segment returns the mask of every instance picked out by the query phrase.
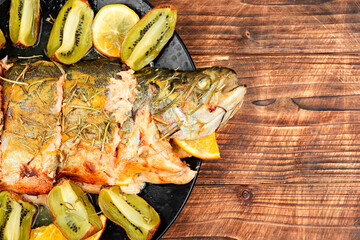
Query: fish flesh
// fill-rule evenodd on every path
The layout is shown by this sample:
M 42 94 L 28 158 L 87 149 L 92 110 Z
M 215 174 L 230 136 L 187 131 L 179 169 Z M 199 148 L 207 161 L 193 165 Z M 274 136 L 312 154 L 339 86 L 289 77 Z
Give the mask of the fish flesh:
M 33 64 L 17 65 L 13 66 L 8 72 L 7 78 L 8 78 L 23 84 L 15 84 L 11 82 L 3 81 L 4 107 L 4 127 L 1 139 L 1 184 L 7 188 L 21 193 L 36 194 L 45 193 L 51 190 L 53 183 L 55 179 L 58 160 L 58 149 L 61 142 L 60 114 L 61 110 L 62 96 L 59 92 L 62 88 L 61 83 L 64 79 L 58 68 L 51 62 L 40 61 Z
M 186 184 L 194 178 L 196 171 L 193 170 L 173 152 L 169 139 L 173 138 L 191 140 L 207 136 L 222 127 L 241 106 L 247 87 L 238 84 L 235 72 L 231 69 L 220 67 L 188 71 L 148 68 L 135 72 L 126 68 L 123 64 L 113 60 L 103 60 L 85 61 L 69 66 L 62 66 L 57 63 L 41 60 L 39 61 L 15 62 L 2 79 L 2 94 L 3 126 L 1 138 L 0 187 L 21 193 L 33 195 L 45 194 L 50 191 L 54 182 L 62 177 L 74 180 L 87 191 L 97 193 L 102 185 L 118 185 L 126 193 L 138 193 L 146 182 L 160 184 L 168 183 L 179 184 Z

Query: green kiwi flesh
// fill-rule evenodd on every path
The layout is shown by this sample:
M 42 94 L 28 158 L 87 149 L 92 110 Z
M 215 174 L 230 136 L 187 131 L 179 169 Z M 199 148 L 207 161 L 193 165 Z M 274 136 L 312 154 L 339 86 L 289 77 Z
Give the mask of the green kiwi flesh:
M 49 40 L 47 46 L 47 55 L 52 59 L 65 64 L 73 64 L 80 60 L 88 51 L 92 47 L 91 28 L 92 22 L 94 17 L 94 13 L 86 0 L 68 0 L 61 9 L 56 19 L 50 34 Z
M 31 227 L 34 216 L 38 209 L 33 205 L 27 202 L 22 200 L 20 196 L 16 195 L 15 193 L 11 193 L 3 190 L 0 194 L 0 239 L 12 239 L 16 240 L 29 239 L 30 235 Z
M 109 219 L 123 228 L 130 239 L 136 239 L 140 240 L 145 239 L 151 239 L 160 224 L 160 218 L 157 212 L 142 198 L 134 194 L 128 194 L 122 193 L 119 187 L 115 186 L 110 188 L 105 188 L 100 191 L 99 198 L 99 205 L 104 215 Z
M 161 5 L 156 7 L 149 12 L 136 24 L 132 27 L 126 35 L 121 47 L 121 59 L 131 68 L 136 71 L 141 69 L 155 59 L 171 37 L 173 36 L 177 18 L 177 9 L 170 5 Z
M 5 37 L 2 31 L 1 30 L 0 28 L 0 49 L 5 45 L 6 41 Z
M 101 221 L 94 208 L 90 202 L 85 192 L 83 192 L 81 188 L 69 180 L 63 180 L 48 193 L 47 204 L 54 219 L 54 224 L 58 227 L 65 237 L 71 240 L 83 239 L 95 233 L 103 228 Z
M 37 42 L 39 29 L 40 15 L 40 0 L 11 0 L 10 14 L 9 25 L 10 38 L 14 45 L 20 47 L 29 47 L 34 46 Z

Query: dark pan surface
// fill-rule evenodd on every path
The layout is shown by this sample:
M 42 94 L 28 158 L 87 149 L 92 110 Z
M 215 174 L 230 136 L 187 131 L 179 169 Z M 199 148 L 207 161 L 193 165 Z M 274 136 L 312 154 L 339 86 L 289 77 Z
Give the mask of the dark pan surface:
M 184 205 L 195 183 L 196 177 L 193 181 L 185 185 L 178 185 L 168 184 L 162 185 L 148 184 L 139 195 L 154 207 L 161 217 L 161 224 L 153 239 L 159 239 L 166 231 L 177 217 Z M 65 2 L 65 0 L 41 0 L 41 24 L 39 40 L 34 47 L 26 49 L 20 49 L 13 47 L 9 38 L 8 29 L 8 20 L 9 16 L 10 0 L 0 0 L 0 27 L 7 38 L 7 42 L 4 48 L 0 52 L 0 59 L 7 55 L 10 57 L 42 55 L 46 58 L 45 49 L 52 25 L 45 20 L 51 16 L 55 19 L 58 12 Z M 187 70 L 191 70 L 195 69 L 194 63 L 179 36 L 175 33 L 173 37 L 165 47 L 157 59 L 153 63 L 155 67 L 162 68 L 169 68 Z M 132 8 L 140 17 L 145 15 L 152 7 L 149 3 L 143 0 L 89 0 L 90 4 L 95 11 L 95 15 L 101 7 L 109 4 L 120 3 L 125 4 Z M 108 221 L 105 231 L 101 239 L 128 239 L 124 231 L 116 225 Z M 199 171 L 201 160 L 194 158 L 187 158 L 187 163 L 195 170 Z M 91 59 L 102 57 L 96 50 L 91 49 L 85 58 Z M 92 196 L 95 203 L 96 201 L 96 196 Z

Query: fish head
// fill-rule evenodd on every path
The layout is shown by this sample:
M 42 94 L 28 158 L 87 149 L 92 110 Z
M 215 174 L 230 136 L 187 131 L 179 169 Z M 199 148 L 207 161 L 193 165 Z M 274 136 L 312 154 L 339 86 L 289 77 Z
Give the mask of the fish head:
M 157 120 L 158 127 L 162 135 L 166 137 L 176 138 L 182 140 L 192 140 L 204 137 L 212 133 L 225 125 L 227 121 L 231 118 L 240 107 L 243 101 L 247 88 L 243 85 L 239 85 L 236 73 L 231 69 L 223 67 L 211 67 L 213 68 L 202 69 L 191 71 L 176 71 L 172 73 L 172 80 L 169 80 L 168 86 L 162 88 L 158 86 L 157 98 L 161 94 L 161 101 L 157 101 L 153 112 L 154 119 Z

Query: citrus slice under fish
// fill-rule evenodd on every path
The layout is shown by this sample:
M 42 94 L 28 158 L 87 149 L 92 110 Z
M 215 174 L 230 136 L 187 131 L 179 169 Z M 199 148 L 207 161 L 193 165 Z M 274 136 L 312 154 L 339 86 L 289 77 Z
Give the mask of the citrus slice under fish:
M 110 4 L 100 9 L 100 10 L 96 15 L 93 23 L 92 30 L 92 36 L 94 45 L 97 50 L 103 54 L 109 57 L 120 57 L 121 50 L 121 46 L 126 34 L 132 26 L 133 26 L 139 21 L 139 17 L 133 10 L 126 6 L 122 4 Z
M 39 227 L 31 230 L 30 240 L 66 240 L 66 239 L 61 232 L 54 224 L 50 224 L 50 225 Z M 104 228 L 91 236 L 85 239 L 86 240 L 99 240 L 105 228 L 106 217 L 104 215 L 100 215 L 100 218 Z
M 216 159 L 220 158 L 220 154 L 218 146 L 216 139 L 215 132 L 205 137 L 194 140 L 182 140 L 174 139 L 174 142 L 187 153 L 195 157 L 203 159 Z

